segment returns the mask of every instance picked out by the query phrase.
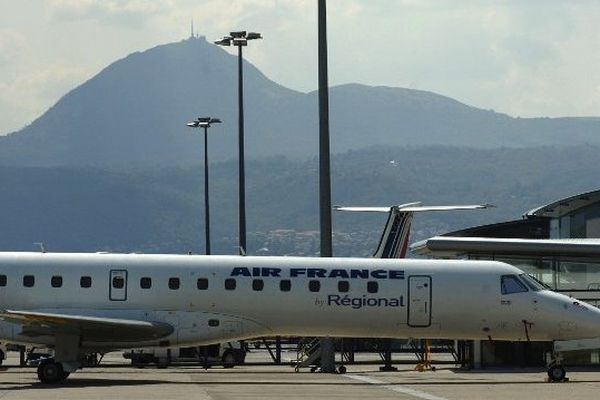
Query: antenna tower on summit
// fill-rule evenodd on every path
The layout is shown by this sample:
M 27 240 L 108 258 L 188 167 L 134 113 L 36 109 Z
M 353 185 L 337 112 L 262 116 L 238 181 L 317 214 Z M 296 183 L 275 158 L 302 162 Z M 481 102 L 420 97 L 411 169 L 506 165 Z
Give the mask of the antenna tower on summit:
M 194 28 L 193 17 L 191 20 L 191 33 L 190 38 L 194 38 Z

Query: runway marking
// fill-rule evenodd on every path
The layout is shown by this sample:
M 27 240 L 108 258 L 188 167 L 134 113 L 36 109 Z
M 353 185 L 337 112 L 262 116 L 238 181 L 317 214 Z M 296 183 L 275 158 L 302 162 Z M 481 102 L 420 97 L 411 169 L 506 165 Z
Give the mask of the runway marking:
M 418 390 L 408 388 L 400 385 L 394 384 L 386 384 L 386 382 L 371 377 L 360 375 L 355 375 L 347 374 L 342 376 L 352 379 L 375 385 L 380 385 L 384 384 L 381 388 L 389 390 L 427 400 L 449 400 L 446 398 L 442 397 L 431 394 Z

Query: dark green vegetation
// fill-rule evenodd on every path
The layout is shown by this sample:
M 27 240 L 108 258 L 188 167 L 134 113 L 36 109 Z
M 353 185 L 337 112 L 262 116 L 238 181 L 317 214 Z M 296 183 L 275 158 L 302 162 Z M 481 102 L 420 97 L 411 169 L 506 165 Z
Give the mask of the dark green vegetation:
M 90 166 L 119 169 L 164 166 L 189 166 L 199 163 L 201 137 L 185 127 L 185 123 L 199 116 L 209 115 L 222 118 L 225 123 L 211 130 L 211 157 L 216 160 L 229 160 L 236 156 L 237 124 L 237 92 L 236 57 L 202 39 L 191 39 L 132 54 L 112 64 L 88 81 L 73 90 L 30 125 L 7 137 L 0 137 L 0 165 L 21 166 Z M 336 153 L 373 146 L 404 146 L 443 145 L 485 148 L 588 144 L 600 144 L 600 118 L 514 118 L 491 111 L 478 109 L 430 92 L 398 88 L 343 85 L 331 89 L 330 98 L 332 151 Z M 288 89 L 270 80 L 248 62 L 245 67 L 247 152 L 250 157 L 284 155 L 302 160 L 317 155 L 317 97 L 315 92 L 305 94 Z
M 33 242 L 42 241 L 53 251 L 113 251 L 170 252 L 203 251 L 202 168 L 198 167 L 149 169 L 139 172 L 118 172 L 87 168 L 43 168 L 1 167 L 0 172 L 2 192 L 0 196 L 0 250 L 34 250 Z M 340 154 L 333 158 L 333 204 L 360 205 L 386 205 L 421 200 L 428 204 L 440 204 L 489 202 L 499 206 L 494 210 L 420 215 L 415 218 L 414 237 L 421 238 L 471 225 L 517 218 L 526 210 L 574 193 L 595 189 L 599 186 L 600 166 L 598 159 L 600 147 L 584 146 L 558 148 L 550 147 L 519 149 L 463 149 L 437 146 L 417 149 L 405 148 L 374 148 Z M 318 248 L 317 160 L 295 161 L 281 157 L 248 162 L 248 209 L 249 253 L 314 255 Z M 234 254 L 237 241 L 237 165 L 234 161 L 213 164 L 211 189 L 215 249 L 217 253 Z M 338 255 L 368 255 L 376 244 L 385 216 L 334 213 L 334 252 Z

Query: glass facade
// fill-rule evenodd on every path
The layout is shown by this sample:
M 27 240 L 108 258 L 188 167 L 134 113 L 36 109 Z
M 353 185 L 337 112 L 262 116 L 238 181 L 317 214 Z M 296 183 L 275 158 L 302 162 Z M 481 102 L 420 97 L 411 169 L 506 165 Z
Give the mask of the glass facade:
M 563 261 L 558 261 L 556 274 L 557 278 L 557 290 L 576 291 L 600 291 L 600 263 L 595 262 L 575 261 L 568 260 Z
M 504 262 L 513 265 L 529 274 L 558 292 L 589 292 L 590 296 L 586 296 L 586 302 L 590 297 L 600 302 L 600 260 L 596 259 L 582 259 L 572 258 L 566 259 L 558 257 L 530 258 L 504 255 L 499 256 L 489 255 L 471 255 L 469 259 L 488 260 L 492 260 Z
M 560 217 L 560 238 L 600 238 L 600 204 L 596 203 L 579 209 Z

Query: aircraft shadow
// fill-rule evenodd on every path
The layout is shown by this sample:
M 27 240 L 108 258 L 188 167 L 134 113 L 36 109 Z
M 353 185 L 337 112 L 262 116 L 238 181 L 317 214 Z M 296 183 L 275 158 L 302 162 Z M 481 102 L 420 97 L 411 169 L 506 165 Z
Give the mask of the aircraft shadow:
M 53 390 L 65 388 L 80 388 L 123 387 L 143 386 L 152 385 L 174 385 L 183 386 L 187 385 L 214 386 L 225 386 L 229 385 L 244 386 L 287 386 L 299 384 L 313 386 L 339 386 L 341 382 L 297 381 L 213 381 L 205 380 L 201 381 L 185 382 L 151 379 L 129 380 L 101 379 L 87 379 L 70 379 L 60 385 L 51 385 L 39 383 L 26 384 L 19 382 L 3 382 L 0 386 L 0 392 L 4 391 L 37 390 Z M 405 386 L 457 385 L 530 385 L 543 384 L 546 382 L 540 381 L 511 381 L 507 380 L 501 381 L 448 381 L 437 380 L 433 381 L 425 381 L 388 382 L 378 383 L 354 382 L 349 381 L 342 383 L 344 386 L 371 387 L 400 385 Z M 572 381 L 569 383 L 600 383 L 600 380 L 580 380 Z

